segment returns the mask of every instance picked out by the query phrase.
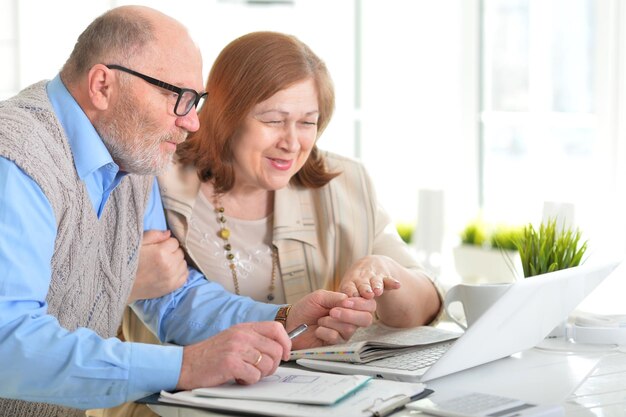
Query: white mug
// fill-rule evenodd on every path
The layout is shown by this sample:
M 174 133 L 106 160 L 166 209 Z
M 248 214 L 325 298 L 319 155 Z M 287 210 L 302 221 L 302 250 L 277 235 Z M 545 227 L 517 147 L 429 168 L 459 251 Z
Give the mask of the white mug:
M 444 302 L 444 309 L 449 318 L 464 329 L 466 329 L 474 323 L 485 311 L 489 309 L 512 284 L 510 283 L 496 283 L 494 284 L 460 284 L 453 287 L 447 292 Z M 466 322 L 462 322 L 460 318 L 454 316 L 449 309 L 450 305 L 457 302 L 461 302 Z

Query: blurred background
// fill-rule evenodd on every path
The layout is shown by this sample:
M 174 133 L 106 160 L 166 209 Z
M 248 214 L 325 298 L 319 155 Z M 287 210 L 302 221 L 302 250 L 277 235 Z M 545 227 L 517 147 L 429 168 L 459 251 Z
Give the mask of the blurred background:
M 69 54 L 78 35 L 91 20 L 111 7 L 129 3 L 150 5 L 178 19 L 188 26 L 203 53 L 205 78 L 217 53 L 231 40 L 249 31 L 270 30 L 295 34 L 326 61 L 336 85 L 337 109 L 331 124 L 319 141 L 319 147 L 363 160 L 373 178 L 381 202 L 398 224 L 414 233 L 411 242 L 423 260 L 446 279 L 454 280 L 452 252 L 465 225 L 478 217 L 492 224 L 538 224 L 548 211 L 566 213 L 569 222 L 579 228 L 589 243 L 589 257 L 602 258 L 622 257 L 626 248 L 626 2 L 619 0 L 180 0 L 124 1 L 103 0 L 0 0 L 0 100 L 37 81 L 54 77 Z

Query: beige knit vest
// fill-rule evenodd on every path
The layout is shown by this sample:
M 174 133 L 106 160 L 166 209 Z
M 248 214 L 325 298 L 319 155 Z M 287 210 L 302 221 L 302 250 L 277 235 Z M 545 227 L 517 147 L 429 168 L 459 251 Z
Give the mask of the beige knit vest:
M 46 94 L 44 81 L 25 89 L 16 97 L 0 103 L 0 156 L 11 160 L 37 183 L 52 206 L 56 219 L 57 233 L 51 265 L 52 273 L 47 300 L 49 314 L 57 318 L 61 326 L 72 331 L 82 326 L 91 329 L 104 338 L 115 336 L 132 286 L 138 263 L 138 253 L 143 227 L 142 222 L 152 177 L 127 175 L 110 195 L 100 219 L 95 212 L 84 184 L 78 177 L 69 145 L 63 129 L 55 115 Z M 84 416 L 84 411 L 46 404 L 4 399 L 0 399 L 0 416 L 15 417 Z

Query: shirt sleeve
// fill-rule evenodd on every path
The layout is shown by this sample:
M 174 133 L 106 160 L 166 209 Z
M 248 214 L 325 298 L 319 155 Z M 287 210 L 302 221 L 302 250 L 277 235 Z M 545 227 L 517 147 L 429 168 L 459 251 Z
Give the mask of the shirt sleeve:
M 189 267 L 189 275 L 186 284 L 174 292 L 159 298 L 137 301 L 131 306 L 139 318 L 153 330 L 160 341 L 182 345 L 186 345 L 198 342 L 214 335 L 237 323 L 245 322 L 273 320 L 280 306 L 257 302 L 247 297 L 238 296 L 226 290 L 219 284 L 209 281 L 196 269 Z M 144 218 L 144 230 L 154 229 L 163 230 L 167 227 L 158 185 L 155 178 Z
M 214 335 L 236 324 L 244 322 L 265 321 L 274 320 L 280 306 L 258 302 L 248 297 L 238 296 L 226 290 L 219 284 L 209 281 L 198 271 L 189 266 L 189 276 L 186 284 L 174 292 L 160 298 L 137 301 L 131 306 L 140 319 L 154 330 L 160 341 L 182 345 L 186 345 L 198 342 Z
M 39 186 L 11 161 L 0 157 L 0 266 L 0 379 L 0 397 L 50 403 L 79 408 L 109 407 L 165 389 L 170 390 L 176 387 L 182 361 L 182 349 L 178 347 L 124 343 L 115 338 L 104 339 L 89 329 L 81 328 L 71 332 L 61 326 L 55 317 L 48 314 L 46 300 L 52 273 L 50 266 L 54 250 L 57 228 L 53 210 Z

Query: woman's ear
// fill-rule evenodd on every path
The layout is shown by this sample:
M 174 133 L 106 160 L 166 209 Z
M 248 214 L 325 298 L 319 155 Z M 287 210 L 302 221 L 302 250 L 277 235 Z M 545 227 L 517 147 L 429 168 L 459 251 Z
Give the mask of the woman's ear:
M 107 110 L 111 102 L 113 92 L 118 85 L 115 81 L 115 73 L 104 65 L 102 64 L 95 64 L 90 70 L 88 74 L 88 95 L 92 106 L 98 110 Z

